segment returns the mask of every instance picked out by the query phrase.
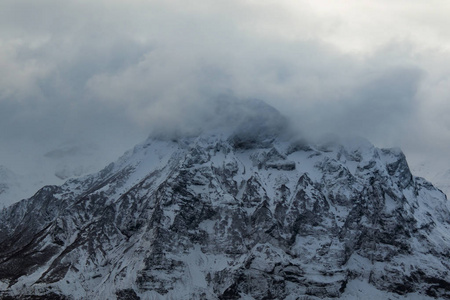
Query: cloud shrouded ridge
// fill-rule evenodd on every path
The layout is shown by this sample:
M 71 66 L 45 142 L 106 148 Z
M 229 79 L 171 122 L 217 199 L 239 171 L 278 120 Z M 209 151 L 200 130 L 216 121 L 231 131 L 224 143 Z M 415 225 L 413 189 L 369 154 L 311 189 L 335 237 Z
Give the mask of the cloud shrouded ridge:
M 107 162 L 147 136 L 149 132 L 194 133 L 201 128 L 223 123 L 223 116 L 212 108 L 219 94 L 236 99 L 261 99 L 276 108 L 305 136 L 316 137 L 330 132 L 345 135 L 361 135 L 381 146 L 401 146 L 407 153 L 438 157 L 446 156 L 450 145 L 450 104 L 448 100 L 450 35 L 447 2 L 438 0 L 425 4 L 402 0 L 395 3 L 385 0 L 375 2 L 350 0 L 344 3 L 321 0 L 315 1 L 197 1 L 188 5 L 179 1 L 70 1 L 49 0 L 29 2 L 4 0 L 0 12 L 0 126 L 4 129 L 0 133 L 0 162 L 15 170 L 14 164 L 28 166 L 35 152 L 46 153 L 64 142 L 80 140 L 97 143 Z M 239 109 L 232 111 L 239 120 Z

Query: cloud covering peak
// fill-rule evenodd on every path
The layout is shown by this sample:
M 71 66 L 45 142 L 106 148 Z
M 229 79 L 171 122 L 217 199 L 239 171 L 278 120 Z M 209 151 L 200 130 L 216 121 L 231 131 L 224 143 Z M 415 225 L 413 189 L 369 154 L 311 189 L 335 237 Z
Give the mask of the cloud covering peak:
M 210 103 L 223 95 L 236 99 L 261 99 L 285 115 L 294 126 L 306 136 L 318 136 L 328 132 L 364 136 L 379 146 L 401 146 L 407 153 L 445 155 L 450 144 L 450 103 L 448 99 L 449 80 L 450 32 L 447 1 L 435 0 L 426 4 L 408 1 L 314 1 L 213 1 L 199 0 L 188 4 L 181 1 L 138 0 L 122 1 L 63 1 L 50 0 L 29 2 L 4 0 L 0 12 L 0 126 L 5 129 L 0 132 L 1 149 L 0 156 L 4 164 L 11 162 L 19 144 L 24 157 L 28 156 L 25 149 L 41 149 L 42 154 L 69 140 L 97 141 L 106 145 L 102 151 L 111 153 L 108 158 L 117 155 L 144 138 L 151 132 L 193 132 L 205 126 L 215 126 L 224 122 L 221 112 L 214 111 Z M 232 112 L 239 119 L 239 109 Z

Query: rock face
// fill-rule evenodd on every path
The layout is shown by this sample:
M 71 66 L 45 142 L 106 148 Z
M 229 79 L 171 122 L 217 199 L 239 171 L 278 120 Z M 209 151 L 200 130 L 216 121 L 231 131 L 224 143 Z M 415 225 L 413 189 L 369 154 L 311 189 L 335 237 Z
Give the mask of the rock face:
M 45 186 L 31 198 L 3 210 L 0 215 L 0 299 L 276 299 L 363 298 L 369 295 L 406 297 L 450 299 L 450 207 L 445 195 L 423 179 L 412 176 L 404 155 L 397 149 L 378 149 L 365 141 L 348 141 L 342 144 L 311 146 L 261 134 L 249 141 L 240 136 L 217 133 L 175 140 L 149 139 L 97 174 L 71 180 L 60 186 Z

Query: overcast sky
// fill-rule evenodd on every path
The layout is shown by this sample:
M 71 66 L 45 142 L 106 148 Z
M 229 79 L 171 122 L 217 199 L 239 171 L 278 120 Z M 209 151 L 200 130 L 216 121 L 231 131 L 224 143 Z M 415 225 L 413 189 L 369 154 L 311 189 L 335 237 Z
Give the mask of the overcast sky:
M 2 0 L 0 6 L 0 164 L 23 170 L 30 160 L 65 143 L 94 143 L 106 163 L 145 138 L 154 127 L 186 123 L 194 118 L 204 103 L 221 95 L 229 95 L 239 99 L 258 98 L 270 104 L 292 120 L 305 135 L 316 136 L 330 132 L 364 136 L 380 147 L 400 146 L 409 158 L 415 162 L 428 157 L 449 161 L 450 133 L 450 2 L 446 0 L 417 1 L 413 0 L 279 0 L 275 1 L 257 0 L 203 0 L 185 1 L 121 0 Z

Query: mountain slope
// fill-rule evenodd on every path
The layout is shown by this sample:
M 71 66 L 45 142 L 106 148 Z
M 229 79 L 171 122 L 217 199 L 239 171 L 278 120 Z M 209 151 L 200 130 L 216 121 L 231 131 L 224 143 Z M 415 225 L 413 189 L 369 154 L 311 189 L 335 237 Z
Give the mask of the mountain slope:
M 450 207 L 445 195 L 424 180 L 411 175 L 404 155 L 397 149 L 378 149 L 363 139 L 313 146 L 280 138 L 278 133 L 251 135 L 243 132 L 222 134 L 217 132 L 175 140 L 149 139 L 97 174 L 69 181 L 61 186 L 46 186 L 31 198 L 2 211 L 0 215 L 0 281 L 1 299 L 18 299 L 31 295 L 60 299 L 309 299 L 340 297 L 350 299 L 393 295 L 399 299 L 450 298 L 450 230 Z
M 31 175 L 21 175 L 17 174 L 8 168 L 4 166 L 0 165 L 0 209 L 8 206 L 22 199 L 27 198 L 34 194 L 39 188 L 43 186 L 41 178 Z
M 419 163 L 414 164 L 411 168 L 414 173 L 422 177 L 426 178 L 436 187 L 443 191 L 446 195 L 450 195 L 450 171 L 449 167 L 450 163 L 445 159 L 440 158 L 435 161 L 428 160 L 424 161 L 420 161 Z

